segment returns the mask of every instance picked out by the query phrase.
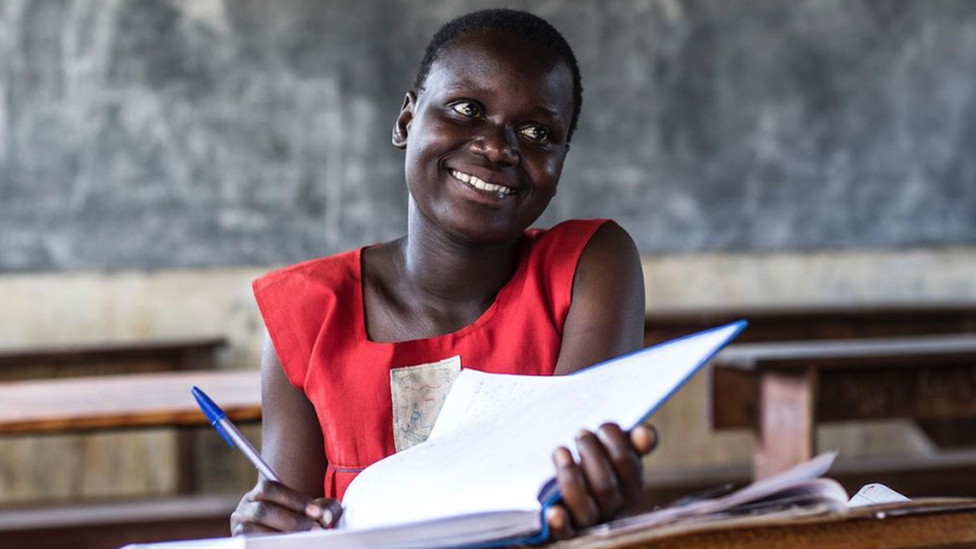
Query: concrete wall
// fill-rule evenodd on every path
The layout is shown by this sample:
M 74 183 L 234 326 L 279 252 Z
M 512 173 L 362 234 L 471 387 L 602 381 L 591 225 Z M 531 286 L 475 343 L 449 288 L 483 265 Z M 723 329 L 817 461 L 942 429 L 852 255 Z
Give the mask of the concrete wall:
M 224 368 L 257 368 L 261 329 L 247 282 L 273 266 L 390 238 L 403 232 L 405 212 L 401 153 L 388 146 L 390 127 L 431 32 L 454 15 L 500 3 L 492 0 L 331 0 L 3 0 L 0 4 L 0 346 L 225 334 L 234 346 L 221 360 Z M 779 0 L 516 0 L 510 3 L 553 20 L 576 48 L 586 83 L 584 111 L 559 195 L 542 223 L 573 217 L 614 217 L 630 230 L 644 253 L 648 308 L 778 305 L 976 299 L 976 59 L 976 3 L 967 1 Z M 0 439 L 0 502 L 166 493 L 175 487 L 171 433 Z M 650 465 L 661 469 L 746 462 L 751 454 L 746 434 L 712 435 L 706 429 L 704 377 L 699 377 L 654 418 L 664 438 Z M 885 451 L 928 452 L 927 443 L 905 424 L 824 428 L 821 442 L 852 455 Z M 245 490 L 255 474 L 211 435 L 201 456 L 210 490 Z
M 976 244 L 976 55 L 976 4 L 967 0 L 890 1 L 886 0 L 554 0 L 427 0 L 4 0 L 0 5 L 0 271 L 77 270 L 203 267 L 286 263 L 397 236 L 406 224 L 401 152 L 389 145 L 391 126 L 429 37 L 445 20 L 476 8 L 504 4 L 526 8 L 552 20 L 575 46 L 585 81 L 583 114 L 558 195 L 544 222 L 573 217 L 615 217 L 627 225 L 644 253 L 860 248 Z

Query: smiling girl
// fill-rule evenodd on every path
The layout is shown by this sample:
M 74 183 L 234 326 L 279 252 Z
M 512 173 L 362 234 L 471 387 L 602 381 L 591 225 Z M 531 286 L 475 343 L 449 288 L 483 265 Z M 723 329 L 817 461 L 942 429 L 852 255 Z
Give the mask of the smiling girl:
M 530 375 L 562 375 L 642 347 L 644 298 L 640 259 L 630 236 L 615 223 L 603 220 L 570 220 L 547 230 L 529 229 L 554 197 L 580 112 L 582 89 L 576 57 L 560 33 L 537 16 L 511 10 L 487 10 L 460 17 L 441 28 L 430 43 L 393 127 L 393 145 L 405 152 L 405 176 L 409 197 L 407 235 L 396 240 L 294 265 L 255 280 L 255 295 L 270 336 L 263 355 L 264 457 L 281 474 L 283 484 L 262 480 L 243 499 L 231 519 L 233 533 L 312 530 L 325 511 L 338 516 L 338 500 L 357 473 L 372 463 L 426 438 L 451 382 L 461 368 Z M 615 425 L 604 425 L 595 433 L 584 431 L 577 437 L 578 463 L 565 447 L 555 450 L 552 461 L 563 498 L 546 516 L 556 538 L 614 516 L 640 496 L 642 458 L 655 444 L 654 432 L 641 426 L 628 434 Z

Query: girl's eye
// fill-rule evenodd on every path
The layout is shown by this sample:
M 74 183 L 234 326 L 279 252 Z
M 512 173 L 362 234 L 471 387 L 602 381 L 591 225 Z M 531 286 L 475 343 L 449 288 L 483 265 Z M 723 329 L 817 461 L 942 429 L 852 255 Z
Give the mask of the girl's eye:
M 521 134 L 537 142 L 544 144 L 548 143 L 550 139 L 550 133 L 548 129 L 540 126 L 529 126 L 520 131 Z
M 461 115 L 472 118 L 480 117 L 482 112 L 480 107 L 476 104 L 468 101 L 462 101 L 451 105 L 452 109 Z

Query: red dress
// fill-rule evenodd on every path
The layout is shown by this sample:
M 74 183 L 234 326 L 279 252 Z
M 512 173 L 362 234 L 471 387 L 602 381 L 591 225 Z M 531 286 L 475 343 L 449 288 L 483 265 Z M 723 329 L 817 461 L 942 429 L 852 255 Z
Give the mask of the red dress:
M 328 467 L 324 481 L 325 496 L 341 498 L 356 473 L 376 461 L 423 440 L 430 430 L 452 380 L 462 366 L 488 372 L 551 376 L 558 360 L 564 323 L 570 306 L 574 275 L 580 255 L 594 233 L 607 220 L 575 220 L 562 223 L 548 230 L 528 229 L 520 244 L 520 261 L 514 277 L 500 290 L 494 302 L 476 321 L 456 332 L 426 339 L 397 342 L 372 342 L 367 337 L 364 316 L 360 249 L 287 267 L 258 278 L 253 284 L 256 300 L 289 382 L 306 394 L 316 411 L 323 435 Z

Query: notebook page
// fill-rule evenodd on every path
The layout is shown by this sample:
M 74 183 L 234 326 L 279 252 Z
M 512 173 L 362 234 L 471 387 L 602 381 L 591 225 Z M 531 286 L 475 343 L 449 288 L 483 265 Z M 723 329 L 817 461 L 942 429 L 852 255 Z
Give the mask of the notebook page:
M 132 544 L 124 546 L 122 549 L 246 549 L 247 545 L 247 539 L 241 535 L 234 537 L 207 539 L 191 540 L 141 544 Z
M 864 486 L 850 499 L 849 503 L 850 507 L 858 507 L 870 505 L 876 505 L 888 503 L 910 501 L 910 499 L 886 486 L 879 483 L 872 483 Z
M 594 430 L 605 422 L 615 422 L 628 429 L 636 425 L 657 408 L 682 383 L 742 328 L 742 324 L 734 324 L 619 358 L 567 377 L 540 377 L 488 374 L 472 370 L 462 371 L 445 402 L 430 438 L 425 442 L 372 465 L 355 479 L 345 494 L 344 528 L 368 528 L 477 512 L 520 509 L 538 511 L 538 491 L 555 474 L 550 455 L 557 446 L 573 447 L 574 435 L 582 428 Z

